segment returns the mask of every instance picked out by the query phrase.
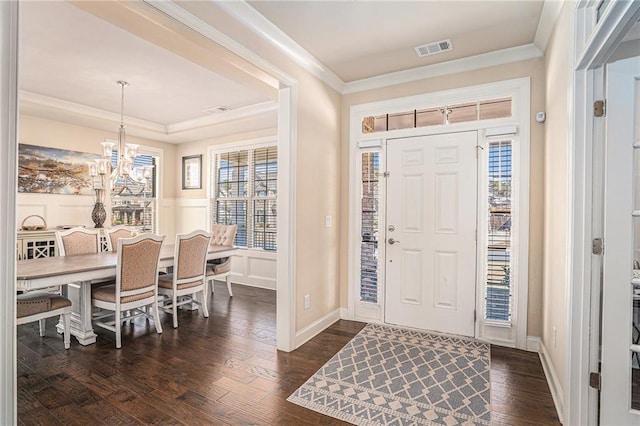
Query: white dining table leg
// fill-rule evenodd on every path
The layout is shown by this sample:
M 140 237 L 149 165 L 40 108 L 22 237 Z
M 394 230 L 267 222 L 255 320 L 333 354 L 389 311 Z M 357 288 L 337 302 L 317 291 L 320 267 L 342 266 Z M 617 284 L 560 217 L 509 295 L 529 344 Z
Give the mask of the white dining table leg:
M 72 301 L 71 325 L 70 329 L 71 335 L 75 336 L 80 344 L 84 346 L 92 344 L 96 342 L 96 335 L 93 330 L 92 323 L 91 292 L 91 282 L 80 282 L 66 285 L 65 295 Z M 60 322 L 57 326 L 58 333 L 62 333 L 63 327 Z

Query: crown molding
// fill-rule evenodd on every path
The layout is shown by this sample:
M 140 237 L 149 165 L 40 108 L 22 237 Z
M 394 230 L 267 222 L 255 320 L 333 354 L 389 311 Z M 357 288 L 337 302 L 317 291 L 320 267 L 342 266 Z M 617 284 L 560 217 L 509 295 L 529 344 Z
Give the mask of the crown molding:
M 450 61 L 409 69 L 345 83 L 342 94 L 354 93 L 386 87 L 439 76 L 463 72 L 535 58 L 542 57 L 542 52 L 533 44 L 519 46 L 495 51 Z
M 273 111 L 277 111 L 278 107 L 278 103 L 274 101 L 268 101 L 223 112 L 217 113 L 203 117 L 170 124 L 166 125 L 166 133 L 169 134 L 192 130 L 199 128 L 223 123 Z
M 120 114 L 111 112 L 88 106 L 27 91 L 19 90 L 19 102 L 26 102 L 34 104 L 41 107 L 51 108 L 60 111 L 99 120 L 117 123 L 120 123 Z M 164 125 L 149 121 L 125 116 L 125 121 L 128 126 L 134 127 L 155 132 L 166 133 L 166 129 Z
M 254 117 L 262 117 L 258 120 L 260 126 L 264 127 L 269 120 L 269 116 L 277 112 L 278 106 L 277 102 L 268 101 L 195 119 L 172 123 L 166 125 L 145 120 L 124 116 L 128 134 L 170 143 L 181 143 L 205 139 L 222 131 L 222 126 L 231 125 L 237 121 Z M 59 121 L 63 121 L 94 128 L 107 129 L 116 129 L 116 124 L 120 122 L 119 114 L 76 103 L 21 90 L 19 96 L 21 107 L 28 114 Z
M 558 19 L 561 11 L 564 4 L 564 0 L 545 0 L 543 5 L 534 40 L 534 44 L 541 52 L 545 52 Z
M 342 93 L 344 82 L 321 62 L 274 24 L 261 14 L 244 0 L 233 1 L 223 0 L 213 0 L 214 3 L 229 15 L 235 18 L 242 24 L 268 42 L 283 53 L 289 58 L 296 63 L 339 93 Z

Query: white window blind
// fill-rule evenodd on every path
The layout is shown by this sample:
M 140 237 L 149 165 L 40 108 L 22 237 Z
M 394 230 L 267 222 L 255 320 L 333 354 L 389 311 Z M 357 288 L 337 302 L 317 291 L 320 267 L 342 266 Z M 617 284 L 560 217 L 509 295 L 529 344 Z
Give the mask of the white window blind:
M 266 250 L 276 250 L 277 222 L 277 174 L 278 170 L 276 146 L 238 150 L 216 153 L 213 168 L 213 191 L 212 200 L 213 222 L 220 224 L 238 224 L 238 230 L 233 244 L 240 247 L 259 248 Z
M 511 281 L 511 222 L 512 166 L 512 144 L 511 140 L 493 142 L 489 143 L 488 186 L 488 238 L 486 272 L 485 319 L 499 321 L 511 321 L 511 313 L 512 288 Z
M 379 152 L 366 152 L 361 154 L 362 167 L 361 182 L 361 228 L 360 263 L 360 300 L 364 302 L 378 303 L 379 272 L 380 271 L 378 247 L 379 225 L 379 191 L 380 159 Z

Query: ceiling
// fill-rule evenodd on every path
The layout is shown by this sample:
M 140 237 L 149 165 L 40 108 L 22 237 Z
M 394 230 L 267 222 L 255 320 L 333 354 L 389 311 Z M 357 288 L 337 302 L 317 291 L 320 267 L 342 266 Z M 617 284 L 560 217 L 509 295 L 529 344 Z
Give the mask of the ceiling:
M 189 142 L 251 129 L 274 127 L 277 119 L 275 96 L 248 82 L 247 78 L 235 78 L 234 72 L 223 72 L 220 58 L 204 58 L 212 46 L 186 54 L 188 50 L 176 44 L 174 33 L 168 32 L 154 38 L 135 34 L 142 21 L 127 27 L 96 12 L 118 3 L 122 9 L 138 2 L 104 2 L 22 1 L 21 6 L 20 53 L 21 112 L 29 114 L 46 116 L 81 124 L 90 122 L 94 127 L 115 128 L 120 112 L 120 90 L 115 81 L 124 80 L 131 84 L 126 89 L 124 102 L 125 122 L 131 134 L 174 143 Z M 248 3 L 331 70 L 345 82 L 533 43 L 544 1 L 287 1 L 259 0 Z M 416 54 L 413 47 L 449 38 L 454 46 L 452 51 L 420 58 Z M 215 115 L 205 111 L 220 105 L 232 110 Z
M 346 82 L 357 80 L 391 72 L 437 63 L 533 43 L 542 9 L 544 0 L 522 1 L 298 1 L 249 0 L 249 4 L 288 35 Z M 454 50 L 420 58 L 414 51 L 413 47 L 450 38 Z

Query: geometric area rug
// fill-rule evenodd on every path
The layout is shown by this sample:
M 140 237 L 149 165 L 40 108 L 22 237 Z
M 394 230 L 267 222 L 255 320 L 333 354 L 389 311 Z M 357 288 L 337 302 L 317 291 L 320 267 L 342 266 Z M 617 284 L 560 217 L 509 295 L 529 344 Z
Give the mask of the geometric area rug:
M 287 399 L 288 401 L 338 419 L 360 425 L 488 425 L 490 421 L 490 384 L 489 371 L 490 365 L 489 344 L 465 337 L 406 329 L 377 324 L 369 324 Z

